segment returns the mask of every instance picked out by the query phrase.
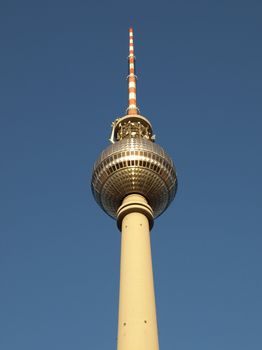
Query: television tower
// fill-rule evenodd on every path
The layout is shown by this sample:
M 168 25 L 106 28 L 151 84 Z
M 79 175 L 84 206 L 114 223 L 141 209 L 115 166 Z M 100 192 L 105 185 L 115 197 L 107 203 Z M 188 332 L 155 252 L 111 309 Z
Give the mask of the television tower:
M 151 124 L 148 119 L 141 115 L 136 102 L 136 84 L 133 28 L 129 28 L 129 53 L 128 60 L 129 66 L 128 79 L 128 107 L 125 115 L 112 123 L 112 131 L 110 140 L 112 144 L 103 151 L 94 165 L 91 187 L 95 200 L 108 215 L 117 220 L 118 227 L 121 232 L 121 252 L 119 306 L 117 350 L 155 350 L 159 349 L 151 253 L 150 238 L 150 230 L 153 226 L 154 219 L 163 213 L 175 197 L 177 186 L 177 178 L 173 162 L 161 146 L 156 145 Z

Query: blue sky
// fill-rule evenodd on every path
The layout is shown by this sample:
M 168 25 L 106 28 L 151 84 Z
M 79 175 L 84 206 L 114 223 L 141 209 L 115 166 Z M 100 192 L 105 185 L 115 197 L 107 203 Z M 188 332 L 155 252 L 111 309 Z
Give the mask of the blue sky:
M 128 26 L 134 26 L 138 81 L 138 103 L 142 114 L 151 120 L 158 141 L 174 159 L 179 176 L 179 189 L 174 203 L 156 222 L 151 235 L 159 330 L 160 348 L 186 350 L 260 350 L 262 346 L 261 213 L 261 149 L 262 108 L 261 103 L 262 58 L 261 39 L 261 1 L 132 1 L 2 1 L 0 5 L 0 155 L 1 159 L 0 206 L 0 305 L 0 348 L 4 350 L 85 349 L 116 349 L 120 242 L 120 235 L 113 220 L 105 215 L 93 200 L 90 189 L 92 166 L 99 153 L 109 144 L 110 124 L 115 118 L 123 115 L 127 106 L 127 84 Z

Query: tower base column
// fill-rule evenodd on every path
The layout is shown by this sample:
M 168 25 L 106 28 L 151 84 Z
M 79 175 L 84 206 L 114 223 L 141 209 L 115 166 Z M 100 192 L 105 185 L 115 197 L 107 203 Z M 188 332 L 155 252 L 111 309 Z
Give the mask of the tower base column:
M 135 194 L 133 194 L 126 197 L 123 202 L 118 211 L 118 224 L 121 228 L 122 235 L 121 240 L 121 255 L 120 278 L 119 312 L 118 323 L 118 339 L 117 350 L 159 350 L 154 288 L 152 264 L 150 240 L 150 227 L 153 223 L 153 217 L 152 210 L 143 196 Z

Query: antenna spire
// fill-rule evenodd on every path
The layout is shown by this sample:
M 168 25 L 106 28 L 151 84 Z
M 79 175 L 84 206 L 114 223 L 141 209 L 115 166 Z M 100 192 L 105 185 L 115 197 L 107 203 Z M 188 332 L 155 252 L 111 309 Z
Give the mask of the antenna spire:
M 135 74 L 135 66 L 134 45 L 134 39 L 133 28 L 129 28 L 129 46 L 128 67 L 128 103 L 127 114 L 130 115 L 135 115 L 139 114 L 139 110 L 136 103 L 136 80 L 137 78 Z

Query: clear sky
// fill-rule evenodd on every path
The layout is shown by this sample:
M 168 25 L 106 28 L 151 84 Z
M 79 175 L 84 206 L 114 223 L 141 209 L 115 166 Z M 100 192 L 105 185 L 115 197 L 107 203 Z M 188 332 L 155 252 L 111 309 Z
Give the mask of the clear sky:
M 116 350 L 120 239 L 120 235 L 113 220 L 105 215 L 93 200 L 90 189 L 92 166 L 99 153 L 109 144 L 110 124 L 115 118 L 123 115 L 127 106 L 127 84 L 128 27 L 134 25 L 138 83 L 138 103 L 142 114 L 151 120 L 158 141 L 175 160 L 179 179 L 179 189 L 174 203 L 156 222 L 151 234 L 160 342 L 161 349 L 180 350 L 261 350 L 262 346 L 262 247 L 261 135 L 262 125 L 262 66 L 262 3 L 258 0 L 142 1 L 2 0 L 0 6 L 0 177 L 0 350 L 84 350 L 89 349 Z

